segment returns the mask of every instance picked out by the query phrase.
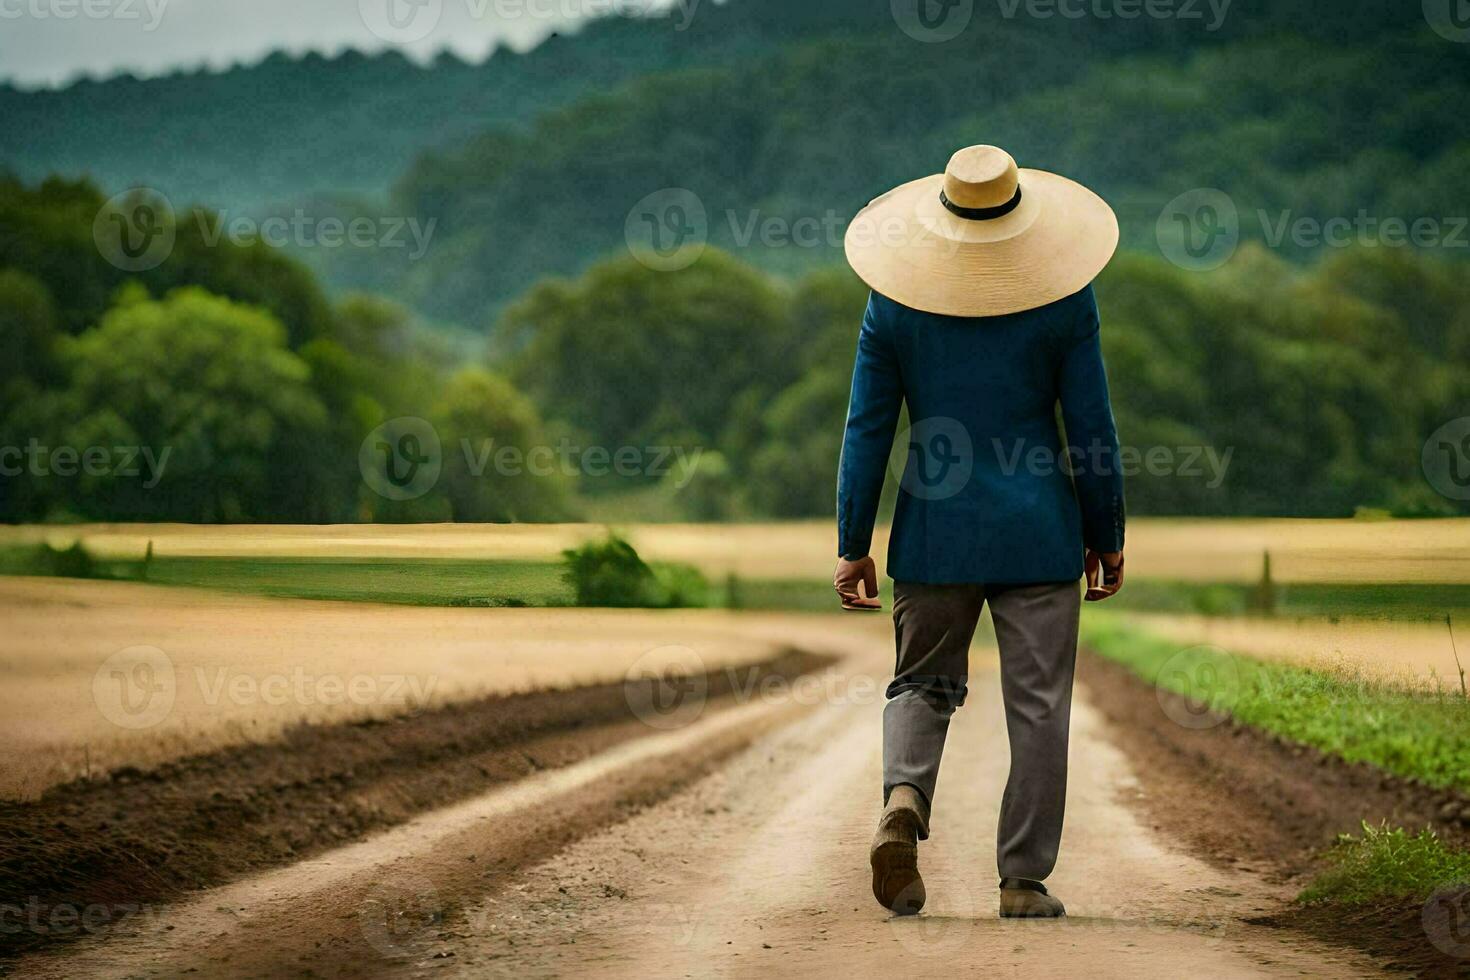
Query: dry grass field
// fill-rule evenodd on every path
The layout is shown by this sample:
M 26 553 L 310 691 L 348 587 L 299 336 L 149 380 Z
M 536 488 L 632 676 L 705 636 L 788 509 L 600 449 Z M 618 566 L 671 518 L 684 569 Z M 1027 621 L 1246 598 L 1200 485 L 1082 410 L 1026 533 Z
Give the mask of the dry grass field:
M 0 770 L 0 798 L 28 798 L 59 782 L 125 765 L 144 766 L 244 742 L 269 739 L 294 723 L 346 721 L 393 715 L 492 694 L 620 681 L 632 666 L 644 671 L 674 661 L 711 670 L 770 657 L 789 643 L 817 649 L 831 644 L 831 631 L 819 629 L 810 617 L 695 611 L 661 612 L 560 609 L 443 609 L 261 598 L 130 583 L 0 577 L 0 732 L 10 761 Z
M 1207 644 L 1247 656 L 1327 669 L 1332 672 L 1359 671 L 1377 681 L 1459 692 L 1458 664 L 1470 667 L 1470 624 L 1456 624 L 1455 635 L 1459 649 L 1459 662 L 1446 623 L 1361 619 L 1282 619 L 1219 617 L 1149 613 L 1126 613 L 1125 620 L 1157 635 L 1183 645 Z
M 1271 551 L 1274 577 L 1282 583 L 1470 583 L 1470 519 L 1399 521 L 1212 519 L 1135 519 L 1128 524 L 1129 573 L 1133 576 L 1187 581 L 1252 582 L 1260 575 L 1263 552 Z M 295 527 L 154 525 L 81 525 L 62 527 L 0 527 L 0 546 L 44 540 L 64 545 L 80 537 L 98 555 L 140 557 L 151 539 L 159 556 L 362 557 L 414 557 L 546 560 L 604 530 L 598 525 L 456 525 Z M 825 579 L 835 559 L 835 537 L 830 521 L 788 523 L 718 525 L 644 525 L 622 528 L 647 559 L 692 563 L 711 575 L 774 579 Z M 881 557 L 887 548 L 887 529 L 880 529 L 873 546 Z

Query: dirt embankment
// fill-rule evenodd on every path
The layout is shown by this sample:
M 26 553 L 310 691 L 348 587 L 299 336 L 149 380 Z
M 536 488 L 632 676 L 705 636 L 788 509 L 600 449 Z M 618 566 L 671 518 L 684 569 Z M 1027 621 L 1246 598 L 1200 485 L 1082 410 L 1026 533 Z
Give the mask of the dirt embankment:
M 54 923 L 59 914 L 70 927 L 0 930 L 0 955 L 68 939 L 84 932 L 74 920 L 82 910 L 123 911 L 160 902 L 264 868 L 285 865 L 542 770 L 568 766 L 611 747 L 659 731 L 660 694 L 646 681 L 488 698 L 410 716 L 334 726 L 300 725 L 270 743 L 233 747 L 143 770 L 127 767 L 98 780 L 80 780 L 51 789 L 38 801 L 0 805 L 0 909 L 31 922 Z M 697 710 L 718 711 L 780 679 L 788 681 L 829 664 L 830 659 L 789 649 L 770 661 L 682 680 L 698 692 Z
M 1180 840 L 1215 865 L 1259 872 L 1277 880 L 1299 886 L 1321 865 L 1323 853 L 1339 834 L 1360 832 L 1363 822 L 1399 825 L 1412 829 L 1431 826 L 1450 842 L 1470 847 L 1470 798 L 1394 776 L 1370 765 L 1348 762 L 1224 718 L 1210 727 L 1188 728 L 1171 721 L 1164 704 L 1178 696 L 1159 692 L 1123 667 L 1095 654 L 1082 657 L 1078 676 L 1108 723 L 1110 736 L 1132 757 L 1142 785 L 1131 800 L 1157 828 Z M 1427 939 L 1421 920 L 1422 905 L 1416 901 L 1385 904 L 1352 911 L 1326 907 L 1300 908 L 1255 920 L 1261 924 L 1302 930 L 1330 941 L 1363 949 L 1419 976 L 1470 976 L 1470 961 L 1445 956 Z

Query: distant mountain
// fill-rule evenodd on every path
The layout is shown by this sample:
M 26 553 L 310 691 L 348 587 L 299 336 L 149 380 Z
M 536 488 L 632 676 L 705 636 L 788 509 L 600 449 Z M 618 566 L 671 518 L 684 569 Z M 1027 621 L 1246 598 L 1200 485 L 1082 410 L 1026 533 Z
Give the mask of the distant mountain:
M 1118 210 L 1127 246 L 1159 252 L 1155 229 L 1167 203 L 1197 189 L 1222 190 L 1237 213 L 1239 234 L 1298 260 L 1318 253 L 1322 244 L 1293 230 L 1298 219 L 1434 219 L 1452 246 L 1451 216 L 1465 214 L 1463 189 L 1470 173 L 1470 58 L 1419 18 L 1378 11 L 1372 18 L 1341 4 L 1309 16 L 1238 10 L 1235 29 L 1184 35 L 1177 23 L 1103 27 L 1096 23 L 995 18 L 946 44 L 918 44 L 886 21 L 846 35 L 791 42 L 757 60 L 655 75 L 545 114 L 525 130 L 498 129 L 423 157 L 397 187 L 389 210 L 437 222 L 435 242 L 421 262 L 407 262 L 371 250 L 335 252 L 322 268 L 332 282 L 373 283 L 434 316 L 482 325 L 539 278 L 577 273 L 605 254 L 624 249 L 629 211 L 648 195 L 670 187 L 694 192 L 708 220 L 708 241 L 766 269 L 789 272 L 842 262 L 841 228 L 870 198 L 902 181 L 939 169 L 953 149 L 982 140 L 1007 146 L 1023 164 L 1059 171 L 1096 187 Z
M 49 175 L 88 176 L 109 190 L 140 184 L 161 190 L 179 206 L 197 202 L 239 213 L 259 213 L 321 194 L 382 195 L 421 151 L 457 143 L 490 127 L 522 125 L 542 112 L 609 89 L 635 76 L 697 64 L 721 64 L 768 51 L 782 40 L 757 22 L 729 23 L 723 8 L 713 8 L 680 32 L 676 18 L 608 18 L 592 21 L 575 35 L 552 37 L 525 54 L 503 49 L 478 65 L 445 54 L 430 66 L 417 65 L 395 51 L 370 56 L 352 50 L 335 57 L 273 54 L 257 64 L 220 72 L 197 70 L 142 80 L 126 75 L 103 81 L 82 80 L 59 90 L 25 90 L 0 85 L 0 168 L 30 181 Z
M 447 148 L 493 128 L 520 129 L 542 112 L 609 91 L 632 79 L 692 67 L 725 67 L 760 58 L 778 47 L 824 37 L 858 34 L 881 36 L 910 63 L 921 63 L 940 50 L 963 49 L 982 59 L 998 53 L 992 24 L 1032 24 L 1047 36 L 1069 36 L 1080 61 L 1064 67 L 1072 74 L 1093 59 L 1141 50 L 1182 49 L 1287 27 L 1329 40 L 1349 32 L 1360 36 L 1414 19 L 1418 11 L 1368 0 L 1313 0 L 1270 11 L 1267 0 L 1227 2 L 1222 26 L 1212 31 L 1209 11 L 1223 0 L 1177 0 L 1204 19 L 1078 20 L 1030 15 L 1035 0 L 977 0 L 973 19 L 959 39 L 943 44 L 920 44 L 900 32 L 889 0 L 683 0 L 665 17 L 597 18 L 572 35 L 554 36 L 524 55 L 504 49 L 477 66 L 447 55 L 425 68 L 394 52 L 370 56 L 350 51 L 336 57 L 271 55 L 258 64 L 217 72 L 201 69 L 141 80 L 128 75 L 36 91 L 0 85 L 0 168 L 30 181 L 49 175 L 88 176 L 108 190 L 141 183 L 161 190 L 179 204 L 199 203 L 252 214 L 318 194 L 382 194 L 424 150 Z M 865 81 L 875 93 L 887 88 L 888 78 L 870 74 Z M 953 90 L 962 92 L 966 79 L 957 76 Z M 928 5 L 937 0 L 897 0 Z

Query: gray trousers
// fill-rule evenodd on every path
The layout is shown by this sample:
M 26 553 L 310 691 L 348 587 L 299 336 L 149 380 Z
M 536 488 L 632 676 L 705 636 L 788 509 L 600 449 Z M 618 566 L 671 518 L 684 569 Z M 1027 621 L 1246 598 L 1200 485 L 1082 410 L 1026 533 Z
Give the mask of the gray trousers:
M 989 601 L 997 637 L 1011 761 L 998 827 L 998 869 L 1001 876 L 1044 880 L 1056 863 L 1064 815 L 1070 712 L 1081 596 L 1078 582 L 1020 586 L 894 584 L 897 662 L 884 713 L 884 799 L 899 784 L 912 784 L 932 803 L 950 717 L 966 699 L 969 647 L 985 602 Z

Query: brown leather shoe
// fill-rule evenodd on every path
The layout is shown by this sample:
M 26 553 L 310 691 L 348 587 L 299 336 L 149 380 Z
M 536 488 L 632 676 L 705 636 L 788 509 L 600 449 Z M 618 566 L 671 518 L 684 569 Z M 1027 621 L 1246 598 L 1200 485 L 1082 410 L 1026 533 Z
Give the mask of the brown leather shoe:
M 882 814 L 870 853 L 873 894 L 880 905 L 897 916 L 916 915 L 923 908 L 927 895 L 917 865 L 917 842 L 928 836 L 928 803 L 914 787 L 905 784 L 894 788 Z
M 1021 878 L 1003 878 L 1000 882 L 1000 917 L 1005 918 L 1041 918 L 1064 917 L 1066 913 L 1062 902 L 1050 894 L 1040 882 Z

